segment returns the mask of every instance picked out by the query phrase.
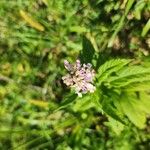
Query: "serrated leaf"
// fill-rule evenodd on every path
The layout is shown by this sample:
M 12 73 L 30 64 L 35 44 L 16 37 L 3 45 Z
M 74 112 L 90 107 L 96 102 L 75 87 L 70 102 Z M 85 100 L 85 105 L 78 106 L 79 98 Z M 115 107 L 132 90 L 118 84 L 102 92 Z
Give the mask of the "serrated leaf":
M 85 111 L 89 109 L 94 107 L 95 108 L 99 111 L 102 111 L 102 107 L 99 101 L 100 97 L 99 92 L 97 89 L 94 93 L 90 93 L 85 95 L 81 98 L 77 98 L 76 101 L 76 103 L 71 107 L 75 110 L 73 111 Z
M 140 84 L 141 82 L 141 85 L 143 81 L 146 85 L 146 82 L 149 82 L 150 80 L 150 76 L 145 76 L 143 75 L 141 76 L 129 78 L 125 78 L 121 79 L 118 81 L 119 80 L 108 83 L 112 85 L 114 86 L 112 87 L 118 87 L 116 88 L 121 87 L 125 87 L 125 85 L 127 89 L 127 85 L 128 86 L 135 83 L 139 83 Z M 110 79 L 111 81 L 111 78 L 109 78 L 108 81 L 109 82 Z
M 124 113 L 129 119 L 130 121 L 138 127 L 140 128 L 144 128 L 145 127 L 146 117 L 145 113 L 140 109 L 140 107 L 141 103 L 138 100 L 134 99 L 135 98 L 131 95 L 123 95 L 121 99 L 120 100 L 120 106 L 121 106 Z
M 102 104 L 102 108 L 105 113 L 116 120 L 124 124 L 126 123 L 124 122 L 122 117 L 123 117 L 121 112 L 120 112 L 112 105 L 110 101 L 106 98 L 106 99 L 103 100 Z
M 150 73 L 150 68 L 146 68 L 139 66 L 129 66 L 125 68 L 119 72 L 119 76 L 121 77 L 125 77 L 133 75 L 142 74 L 146 73 Z
M 123 79 L 124 78 L 135 76 L 136 78 L 137 75 L 141 75 L 142 76 L 148 74 L 150 74 L 150 68 L 146 68 L 139 66 L 129 66 L 125 68 L 124 68 L 117 73 L 117 76 L 109 78 L 109 82 L 110 82 Z
M 150 114 L 150 94 L 149 94 L 145 92 L 141 92 L 140 94 L 140 98 L 142 105 L 141 104 L 141 109 L 144 109 L 142 110 L 148 114 Z
M 111 60 L 110 60 L 106 62 L 102 65 L 100 67 L 98 70 L 97 78 L 99 79 L 99 83 L 100 83 L 107 79 L 109 75 L 110 75 L 114 72 L 116 72 L 126 65 L 131 62 L 131 60 L 125 59 L 113 59 Z
M 114 119 L 110 117 L 108 117 L 109 122 L 107 122 L 107 125 L 110 126 L 113 131 L 118 135 L 121 135 L 119 134 L 123 131 L 124 127 L 124 124 L 121 123 Z
M 131 85 L 126 86 L 122 89 L 125 91 L 131 91 L 129 92 L 134 91 L 145 91 L 150 90 L 150 82 L 144 82 L 140 83 L 135 83 Z
M 102 65 L 100 67 L 98 70 L 99 76 L 100 76 L 105 72 L 110 69 L 121 64 L 124 65 L 128 64 L 131 60 L 125 59 L 113 59 L 111 60 L 110 60 L 106 62 Z

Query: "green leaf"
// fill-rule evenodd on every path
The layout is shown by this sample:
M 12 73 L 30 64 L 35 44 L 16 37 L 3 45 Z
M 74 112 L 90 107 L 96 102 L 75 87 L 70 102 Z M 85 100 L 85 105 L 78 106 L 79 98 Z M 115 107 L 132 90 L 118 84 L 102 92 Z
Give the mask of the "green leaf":
M 145 113 L 140 109 L 140 107 L 141 103 L 137 100 L 135 98 L 133 95 L 122 95 L 122 98 L 120 100 L 120 105 L 124 113 L 129 119 L 130 121 L 138 127 L 140 128 L 144 128 L 145 127 L 146 117 Z
M 70 28 L 70 32 L 74 32 L 81 33 L 89 31 L 84 27 L 78 26 L 77 26 L 71 26 Z
M 150 94 L 149 94 L 145 92 L 141 92 L 140 94 L 140 98 L 141 102 L 142 103 L 141 108 L 145 113 L 150 114 Z
M 134 91 L 145 91 L 150 90 L 150 82 L 144 82 L 140 83 L 134 83 L 130 85 L 124 87 L 123 90 L 126 91 L 131 91 L 129 92 Z
M 125 59 L 114 59 L 110 60 L 106 62 L 102 65 L 100 67 L 98 71 L 99 76 L 100 76 L 105 72 L 110 69 L 115 67 L 116 66 L 120 65 L 120 64 L 124 65 L 128 64 L 131 60 Z
M 92 96 L 86 95 L 84 96 L 82 97 L 84 98 L 77 99 L 75 103 L 72 107 L 72 108 L 75 112 L 80 111 L 80 112 L 85 111 L 93 107 L 95 107 L 94 103 L 91 101 L 93 101 Z
M 108 115 L 121 123 L 125 124 L 124 120 L 123 119 L 122 113 L 115 108 L 111 103 L 111 101 L 107 98 L 103 100 L 102 104 L 102 108 L 104 112 Z
M 146 1 L 144 0 L 140 0 L 136 2 L 138 3 L 135 5 L 135 11 L 133 12 L 136 19 L 140 20 L 141 19 L 141 15 L 142 11 L 143 10 L 145 5 L 146 5 Z
M 85 111 L 91 108 L 96 108 L 97 111 L 102 111 L 102 106 L 99 100 L 100 100 L 100 93 L 99 95 L 100 91 L 98 90 L 97 89 L 94 93 L 90 93 L 85 95 L 81 98 L 77 98 L 75 103 L 72 107 L 74 111 Z
M 150 19 L 149 19 L 144 27 L 142 31 L 142 35 L 141 33 L 142 37 L 143 37 L 147 34 L 150 29 Z
M 80 56 L 79 56 L 82 63 L 92 63 L 93 55 L 94 57 L 95 50 L 91 42 L 87 37 L 83 36 L 83 43 L 82 41 L 83 48 L 80 54 Z
M 145 68 L 141 66 L 129 66 L 125 68 L 118 73 L 120 77 L 127 77 L 128 76 L 141 74 L 150 73 L 150 68 Z
M 116 72 L 126 65 L 131 62 L 131 60 L 125 59 L 113 59 L 111 60 L 110 60 L 106 62 L 102 65 L 100 67 L 98 70 L 97 78 L 99 79 L 99 83 L 100 83 L 107 79 L 109 75 L 110 76 L 113 72 Z
M 34 143 L 41 141 L 41 139 L 45 138 L 43 136 L 39 136 L 39 137 L 33 139 L 20 145 L 16 145 L 18 146 L 13 149 L 20 150 L 21 150 L 28 147 Z
M 72 93 L 68 95 L 64 98 L 64 101 L 58 106 L 60 107 L 56 109 L 55 112 L 61 109 L 63 109 L 67 107 L 69 105 L 77 98 L 77 94 L 72 94 Z
M 122 79 L 128 77 L 136 76 L 139 75 L 144 76 L 142 75 L 150 74 L 150 68 L 146 68 L 139 66 L 130 66 L 123 68 L 123 69 L 118 72 L 117 71 L 117 76 L 109 78 L 109 82 L 110 82 Z
M 110 128 L 111 126 L 111 128 L 117 135 L 121 135 L 119 134 L 123 131 L 124 127 L 124 124 L 121 123 L 111 117 L 108 117 L 109 122 L 107 122 L 107 124 Z
M 143 75 L 141 76 L 129 78 L 120 79 L 120 80 L 109 83 L 109 84 L 113 85 L 113 87 L 118 87 L 116 88 L 121 87 L 125 87 L 125 85 L 127 89 L 128 87 L 128 86 L 135 83 L 140 83 L 138 84 L 142 83 L 140 84 L 145 83 L 145 86 L 149 81 L 150 83 L 150 76 L 145 76 Z M 109 80 L 107 81 L 109 82 Z M 134 88 L 136 88 L 135 86 Z

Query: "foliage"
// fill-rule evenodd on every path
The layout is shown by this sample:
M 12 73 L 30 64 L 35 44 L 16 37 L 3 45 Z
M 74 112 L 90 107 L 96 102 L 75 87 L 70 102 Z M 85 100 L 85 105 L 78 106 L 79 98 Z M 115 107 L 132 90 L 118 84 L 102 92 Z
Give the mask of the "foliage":
M 150 103 L 150 59 L 149 55 L 150 43 L 150 1 L 146 0 L 84 0 L 80 1 L 52 0 L 38 0 L 34 1 L 26 0 L 0 0 L 0 26 L 1 30 L 0 37 L 0 63 L 0 149 L 6 150 L 9 149 L 38 149 L 75 150 L 85 149 L 100 150 L 112 149 L 115 150 L 128 150 L 137 149 L 142 150 L 149 149 L 150 131 L 149 125 Z M 81 98 L 63 84 L 61 78 L 65 73 L 63 62 L 66 59 L 71 62 L 75 62 L 76 58 L 80 58 L 82 63 L 92 63 L 96 72 L 95 85 L 97 90 L 93 93 L 87 93 Z

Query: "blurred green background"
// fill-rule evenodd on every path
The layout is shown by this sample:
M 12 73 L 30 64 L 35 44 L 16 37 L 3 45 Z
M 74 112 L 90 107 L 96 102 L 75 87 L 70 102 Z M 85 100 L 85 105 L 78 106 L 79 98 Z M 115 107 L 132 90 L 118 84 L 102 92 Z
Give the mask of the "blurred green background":
M 136 58 L 137 60 L 149 60 L 150 46 L 150 0 L 56 0 L 0 0 L 0 94 L 0 149 L 4 150 L 13 149 L 35 149 L 80 150 L 131 150 L 129 149 L 143 150 L 150 149 L 150 124 L 148 119 L 146 129 L 140 130 L 131 124 L 121 132 L 122 128 L 120 126 L 116 129 L 112 128 L 113 125 L 107 122 L 107 118 L 101 114 L 96 112 L 92 109 L 86 111 L 78 104 L 73 108 L 66 108 L 65 110 L 55 111 L 59 106 L 61 102 L 69 91 L 61 81 L 61 77 L 66 73 L 63 64 L 64 58 L 72 62 L 76 60 L 82 48 L 82 40 L 85 35 L 91 42 L 97 53 L 100 57 L 101 61 L 109 57 L 113 57 Z

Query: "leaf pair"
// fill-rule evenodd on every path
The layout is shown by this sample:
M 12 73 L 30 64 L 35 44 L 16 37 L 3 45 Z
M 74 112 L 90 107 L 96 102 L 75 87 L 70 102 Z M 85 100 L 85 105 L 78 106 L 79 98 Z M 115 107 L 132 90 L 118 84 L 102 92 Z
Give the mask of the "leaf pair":
M 97 85 L 100 90 L 103 91 L 103 95 L 102 107 L 104 112 L 116 120 L 120 122 L 124 123 L 124 119 L 123 115 L 126 115 L 132 123 L 134 123 L 137 127 L 142 128 L 145 126 L 146 118 L 146 114 L 150 113 L 150 100 L 149 102 L 150 96 L 145 91 L 149 89 L 150 89 L 149 84 L 150 86 L 150 68 L 148 68 L 138 65 L 134 65 L 130 64 L 131 60 L 121 59 L 115 59 L 108 61 L 101 66 L 98 70 L 98 74 L 97 77 L 98 81 Z M 136 93 L 137 92 L 138 92 L 140 96 L 139 98 Z M 145 89 L 143 89 L 139 87 L 143 87 Z M 145 92 L 140 92 L 143 91 Z

